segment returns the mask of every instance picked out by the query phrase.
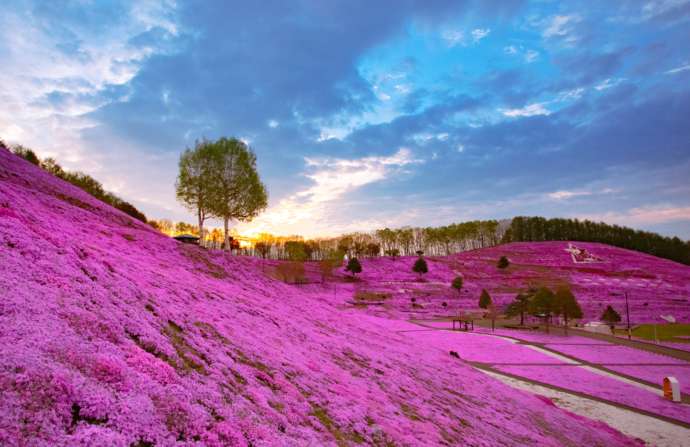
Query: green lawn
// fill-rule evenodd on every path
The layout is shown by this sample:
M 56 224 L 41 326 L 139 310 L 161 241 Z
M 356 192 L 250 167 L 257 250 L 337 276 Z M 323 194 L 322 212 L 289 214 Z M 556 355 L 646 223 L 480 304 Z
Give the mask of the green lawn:
M 678 339 L 673 338 L 677 336 L 690 336 L 690 324 L 682 324 L 678 323 L 672 324 L 665 323 L 656 325 L 657 336 L 659 340 L 683 342 L 690 342 L 690 340 Z M 632 331 L 633 336 L 650 340 L 654 340 L 654 325 L 650 324 L 646 324 L 635 327 Z M 627 333 L 625 329 L 617 329 L 616 333 Z

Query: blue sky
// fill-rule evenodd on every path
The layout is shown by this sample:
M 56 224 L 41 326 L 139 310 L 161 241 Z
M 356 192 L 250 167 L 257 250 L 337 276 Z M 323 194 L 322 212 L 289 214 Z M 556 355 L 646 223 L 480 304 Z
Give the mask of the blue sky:
M 202 137 L 236 136 L 249 142 L 258 155 L 260 173 L 269 188 L 270 208 L 254 222 L 237 226 L 242 231 L 316 236 L 388 226 L 445 224 L 453 221 L 532 215 L 590 218 L 690 238 L 690 2 L 683 0 L 624 2 L 558 1 L 379 1 L 215 2 L 94 2 L 11 1 L 0 10 L 0 138 L 34 147 L 40 156 L 54 156 L 68 168 L 86 171 L 154 218 L 194 221 L 174 199 L 174 183 L 180 151 Z

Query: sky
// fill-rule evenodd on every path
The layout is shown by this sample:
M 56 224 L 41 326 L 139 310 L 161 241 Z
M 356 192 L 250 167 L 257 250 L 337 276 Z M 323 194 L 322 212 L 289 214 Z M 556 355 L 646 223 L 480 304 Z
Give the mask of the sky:
M 8 0 L 0 12 L 0 139 L 32 147 L 40 157 L 54 157 L 66 168 L 87 172 L 151 217 L 194 222 L 194 215 L 176 201 L 174 189 L 179 154 L 198 139 L 236 136 L 247 142 L 257 154 L 259 172 L 269 191 L 269 208 L 253 222 L 235 224 L 245 234 L 263 231 L 312 237 L 385 227 L 441 225 L 459 221 L 528 215 L 586 218 L 690 238 L 690 0 L 610 1 L 326 1 L 262 2 L 202 1 L 87 1 L 59 2 Z

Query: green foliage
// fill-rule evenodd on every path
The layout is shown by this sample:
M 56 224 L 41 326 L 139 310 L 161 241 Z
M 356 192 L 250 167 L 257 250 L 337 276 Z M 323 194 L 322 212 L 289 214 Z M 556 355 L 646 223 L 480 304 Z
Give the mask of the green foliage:
M 310 249 L 306 243 L 302 241 L 289 241 L 284 244 L 284 249 L 287 256 L 289 260 L 296 261 L 304 261 L 308 259 L 310 254 Z
M 392 248 L 394 249 L 390 249 L 386 250 L 385 254 L 390 257 L 391 257 L 392 260 L 395 260 L 399 255 L 400 257 L 400 250 L 396 248 Z
M 379 255 L 381 248 L 379 244 L 377 243 L 371 242 L 366 245 L 366 250 L 365 248 L 366 254 L 370 257 L 374 257 Z
M 39 165 L 40 161 L 38 157 L 34 151 L 21 145 L 14 145 L 12 148 L 12 152 L 16 155 L 20 156 L 29 162 L 35 165 Z
M 524 316 L 529 310 L 531 294 L 529 293 L 519 293 L 515 298 L 508 306 L 506 310 L 506 316 L 511 317 L 520 316 L 520 325 L 524 325 Z
M 211 168 L 212 182 L 212 199 L 210 205 L 211 214 L 222 219 L 248 221 L 257 216 L 267 205 L 267 194 L 265 186 L 261 182 L 256 167 L 256 157 L 253 151 L 243 142 L 235 138 L 223 138 L 209 144 L 212 158 Z
M 463 286 L 463 277 L 461 276 L 457 276 L 452 280 L 451 287 L 455 289 L 460 293 L 461 290 Z
M 548 287 L 540 287 L 529 302 L 529 313 L 533 315 L 544 319 L 547 325 L 547 332 L 551 316 L 557 311 L 557 305 L 555 295 Z
M 611 305 L 608 305 L 601 317 L 601 320 L 607 323 L 612 326 L 621 321 L 621 317 L 619 313 L 615 311 Z
M 501 269 L 505 269 L 506 268 L 511 264 L 506 256 L 501 256 L 497 264 L 497 268 Z
M 72 172 L 66 171 L 59 165 L 55 159 L 49 158 L 41 161 L 32 150 L 20 145 L 13 146 L 13 152 L 57 177 L 68 182 L 77 187 L 83 190 L 97 199 L 104 202 L 136 219 L 146 223 L 147 221 L 146 216 L 130 203 L 123 200 L 114 194 L 106 191 L 100 182 L 87 174 L 80 172 Z
M 479 307 L 483 309 L 488 309 L 489 307 L 492 303 L 492 299 L 487 290 L 483 289 L 480 296 L 479 301 Z
M 177 199 L 187 208 L 197 214 L 199 230 L 202 234 L 204 221 L 211 215 L 211 205 L 213 198 L 214 185 L 213 164 L 213 150 L 212 143 L 206 140 L 196 141 L 194 149 L 187 148 L 181 155 L 179 161 L 179 170 L 175 185 Z
M 690 242 L 682 240 L 676 237 L 665 237 L 658 234 L 619 226 L 592 222 L 588 220 L 564 219 L 560 218 L 550 219 L 539 217 L 515 217 L 511 222 L 511 226 L 504 236 L 502 242 L 538 241 L 549 241 L 554 240 L 596 242 L 604 243 L 619 247 L 638 251 L 690 265 Z
M 356 257 L 351 257 L 353 258 L 350 258 L 346 267 L 345 270 L 352 273 L 353 277 L 358 273 L 362 273 L 362 267 L 359 261 Z
M 577 319 L 583 317 L 583 312 L 569 286 L 563 285 L 557 288 L 555 295 L 555 313 L 559 315 L 563 316 L 566 325 L 566 327 L 569 319 Z
M 426 260 L 422 257 L 420 256 L 415 262 L 412 269 L 414 273 L 418 273 L 420 276 L 428 272 L 428 266 Z

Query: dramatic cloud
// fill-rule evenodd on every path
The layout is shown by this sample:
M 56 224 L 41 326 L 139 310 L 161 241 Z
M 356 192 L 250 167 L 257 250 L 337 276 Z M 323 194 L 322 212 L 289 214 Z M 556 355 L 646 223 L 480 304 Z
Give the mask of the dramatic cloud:
M 582 2 L 402 1 L 307 2 L 260 4 L 216 1 L 52 3 L 33 0 L 12 0 L 0 10 L 0 86 L 0 139 L 32 146 L 40 156 L 54 156 L 69 168 L 87 171 L 154 218 L 194 220 L 175 200 L 174 187 L 179 153 L 198 139 L 233 135 L 250 143 L 257 154 L 259 170 L 270 191 L 269 212 L 240 229 L 321 234 L 382 225 L 428 225 L 475 218 L 504 218 L 522 214 L 554 216 L 604 216 L 619 222 L 633 215 L 628 224 L 690 238 L 690 221 L 679 218 L 659 222 L 643 216 L 642 210 L 689 208 L 690 142 L 690 90 L 687 47 L 672 44 L 688 40 L 690 2 L 675 0 L 643 2 L 600 2 L 584 9 Z
M 308 236 L 321 236 L 353 228 L 362 228 L 368 224 L 360 222 L 348 222 L 338 214 L 343 211 L 338 208 L 342 200 L 366 185 L 386 180 L 394 174 L 400 174 L 405 166 L 422 163 L 422 160 L 414 158 L 411 151 L 406 148 L 401 148 L 391 156 L 370 156 L 357 159 L 346 159 L 326 157 L 322 158 L 304 158 L 307 172 L 303 175 L 311 181 L 311 185 L 283 199 L 276 205 L 270 208 L 253 223 L 244 227 L 255 233 L 262 232 L 269 232 L 277 234 L 300 234 Z

